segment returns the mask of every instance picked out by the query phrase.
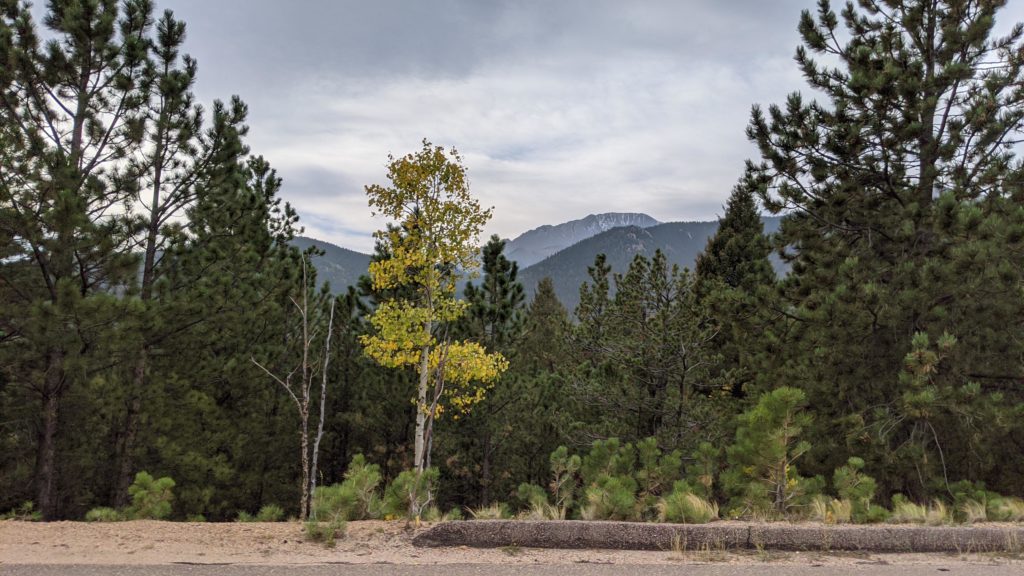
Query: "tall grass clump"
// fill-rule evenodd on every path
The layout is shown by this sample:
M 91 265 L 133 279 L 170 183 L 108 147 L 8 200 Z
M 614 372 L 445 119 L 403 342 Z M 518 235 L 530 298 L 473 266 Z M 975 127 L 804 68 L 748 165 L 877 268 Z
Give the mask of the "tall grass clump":
M 693 493 L 692 489 L 686 482 L 678 481 L 670 494 L 660 499 L 658 503 L 658 519 L 663 522 L 680 523 L 692 523 L 703 524 L 719 518 L 719 509 L 717 503 L 701 497 Z

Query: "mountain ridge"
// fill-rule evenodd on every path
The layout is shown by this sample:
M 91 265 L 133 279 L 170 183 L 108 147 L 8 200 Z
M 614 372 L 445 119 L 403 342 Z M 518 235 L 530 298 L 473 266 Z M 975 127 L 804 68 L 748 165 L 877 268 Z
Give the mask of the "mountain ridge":
M 560 224 L 539 226 L 506 242 L 506 257 L 519 263 L 519 278 L 529 298 L 535 292 L 538 282 L 545 277 L 551 277 L 558 297 L 571 312 L 579 302 L 579 286 L 590 279 L 586 269 L 593 264 L 597 254 L 604 253 L 613 273 L 624 273 L 635 256 L 640 255 L 651 258 L 658 249 L 665 253 L 669 263 L 692 269 L 697 258 L 719 226 L 719 221 L 699 221 L 659 222 L 644 213 L 603 213 Z M 321 281 L 328 280 L 334 293 L 341 293 L 358 282 L 359 276 L 366 274 L 371 256 L 324 241 L 300 236 L 291 243 L 303 250 L 314 244 L 326 253 L 313 259 Z M 557 246 L 575 234 L 581 239 L 539 259 L 525 265 L 516 256 L 537 256 L 543 254 L 542 246 Z M 778 230 L 782 217 L 762 217 L 765 233 L 772 233 Z M 774 255 L 771 260 L 778 274 L 784 273 L 784 265 Z M 635 222 L 600 230 L 602 226 L 624 222 Z
M 591 214 L 583 218 L 553 225 L 543 225 L 525 232 L 513 239 L 506 241 L 505 254 L 508 259 L 518 262 L 521 268 L 526 268 L 579 242 L 612 229 L 625 226 L 633 226 L 647 228 L 661 223 L 644 213 L 610 213 Z

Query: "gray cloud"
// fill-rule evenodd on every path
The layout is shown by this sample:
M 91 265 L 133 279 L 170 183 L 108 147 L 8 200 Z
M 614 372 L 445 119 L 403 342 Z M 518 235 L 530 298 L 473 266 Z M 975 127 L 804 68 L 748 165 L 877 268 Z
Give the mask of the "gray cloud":
M 806 90 L 792 61 L 800 9 L 814 7 L 813 0 L 657 1 L 577 1 L 378 0 L 374 1 L 168 0 L 157 5 L 170 8 L 190 26 L 187 48 L 200 62 L 199 96 L 205 101 L 238 93 L 249 103 L 252 150 L 267 157 L 285 180 L 283 197 L 297 207 L 309 234 L 366 252 L 374 245 L 370 234 L 385 223 L 370 218 L 362 186 L 382 182 L 388 153 L 403 154 L 417 149 L 422 138 L 461 149 L 475 194 L 496 210 L 489 232 L 509 237 L 540 224 L 558 222 L 602 211 L 643 211 L 663 221 L 715 218 L 747 159 L 755 153 L 743 135 L 751 103 L 779 102 L 792 90 Z M 1024 20 L 1024 7 L 1015 6 L 1006 21 Z

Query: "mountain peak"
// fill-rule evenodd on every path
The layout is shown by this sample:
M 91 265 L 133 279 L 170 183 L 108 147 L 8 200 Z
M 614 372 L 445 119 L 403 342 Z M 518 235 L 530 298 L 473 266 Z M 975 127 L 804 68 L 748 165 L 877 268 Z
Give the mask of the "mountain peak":
M 640 228 L 649 228 L 660 224 L 657 220 L 643 213 L 602 213 L 589 215 L 583 218 L 556 225 L 546 225 L 527 231 L 506 244 L 506 256 L 511 260 L 517 261 L 521 269 L 525 268 L 577 243 L 612 229 L 627 226 L 634 226 Z

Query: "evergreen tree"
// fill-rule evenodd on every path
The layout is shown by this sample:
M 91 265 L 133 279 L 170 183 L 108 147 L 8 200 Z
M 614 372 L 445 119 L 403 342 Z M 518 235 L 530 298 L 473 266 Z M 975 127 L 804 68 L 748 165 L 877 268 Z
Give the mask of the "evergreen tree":
M 670 265 L 659 250 L 651 260 L 637 255 L 626 274 L 614 276 L 616 291 L 614 297 L 608 298 L 607 269 L 600 256 L 590 270 L 595 284 L 581 288 L 581 303 L 577 311 L 580 320 L 575 337 L 582 363 L 575 378 L 575 399 L 582 411 L 578 416 L 585 433 L 592 437 L 615 437 L 632 442 L 654 435 L 665 449 L 694 448 L 698 442 L 718 435 L 719 418 L 710 407 L 717 385 L 708 375 L 709 362 L 716 357 L 710 343 L 717 330 L 696 297 L 692 273 Z
M 743 290 L 748 293 L 753 293 L 759 288 L 774 281 L 775 274 L 767 257 L 770 251 L 770 246 L 763 232 L 763 225 L 753 189 L 743 186 L 736 186 L 732 192 L 728 201 L 724 217 L 720 219 L 717 231 L 709 240 L 703 252 L 698 256 L 695 267 L 695 277 L 698 284 L 718 280 L 730 288 Z
M 27 5 L 5 1 L 0 17 L 0 98 L 4 182 L 0 187 L 0 226 L 16 251 L 2 263 L 3 283 L 13 284 L 21 312 L 13 329 L 24 339 L 15 349 L 8 376 L 36 396 L 40 406 L 34 479 L 36 504 L 46 519 L 61 515 L 62 500 L 58 456 L 64 397 L 119 351 L 107 348 L 101 356 L 96 349 L 111 341 L 108 331 L 125 312 L 124 303 L 114 295 L 132 281 L 134 258 L 129 249 L 131 229 L 120 207 L 130 200 L 134 184 L 126 179 L 121 164 L 138 145 L 140 116 L 146 88 L 144 80 L 152 6 L 147 0 L 128 0 L 120 10 L 118 0 L 91 0 L 80 2 L 49 2 L 44 22 L 53 38 L 43 46 Z
M 488 397 L 471 411 L 449 424 L 448 441 L 440 448 L 447 466 L 446 471 L 459 479 L 461 486 L 449 488 L 462 493 L 462 503 L 486 506 L 490 503 L 495 483 L 504 485 L 503 498 L 516 484 L 509 482 L 500 483 L 500 473 L 494 469 L 500 464 L 508 464 L 507 445 L 512 435 L 517 414 L 510 409 L 519 395 L 514 382 L 504 377 L 502 384 L 489 393 Z M 508 356 L 515 345 L 522 331 L 523 287 L 517 280 L 518 265 L 508 260 L 503 254 L 505 242 L 495 235 L 482 249 L 482 281 L 479 286 L 468 282 L 464 290 L 464 298 L 468 305 L 465 315 L 460 320 L 457 330 L 461 337 L 476 340 L 488 350 Z
M 142 75 L 147 97 L 143 112 L 144 145 L 139 147 L 131 157 L 129 176 L 138 183 L 137 195 L 133 200 L 139 233 L 133 250 L 142 254 L 136 310 L 138 333 L 134 338 L 136 349 L 127 360 L 124 418 L 116 433 L 119 439 L 114 504 L 118 508 L 128 505 L 128 488 L 136 473 L 133 461 L 144 399 L 156 392 L 147 388 L 150 349 L 166 331 L 178 329 L 173 318 L 159 318 L 160 309 L 153 301 L 162 296 L 159 282 L 166 276 L 163 255 L 178 236 L 187 232 L 187 225 L 180 222 L 182 214 L 195 200 L 202 173 L 221 152 L 216 148 L 228 142 L 219 133 L 203 131 L 203 110 L 194 100 L 192 89 L 196 80 L 197 66 L 194 59 L 180 53 L 186 34 L 186 23 L 175 19 L 171 11 L 166 10 L 156 24 L 150 58 Z M 217 127 L 237 130 L 244 115 L 235 110 L 228 122 L 217 121 Z
M 464 291 L 464 298 L 469 304 L 465 316 L 461 319 L 462 329 L 466 336 L 477 339 L 489 350 L 504 351 L 518 334 L 521 320 L 520 315 L 525 297 L 522 285 L 517 281 L 518 271 L 518 264 L 507 259 L 503 253 L 506 242 L 494 234 L 482 250 L 482 283 L 478 286 L 468 282 Z
M 710 373 L 717 375 L 736 397 L 743 397 L 746 385 L 752 381 L 755 370 L 753 355 L 758 348 L 756 343 L 764 333 L 764 327 L 774 316 L 772 310 L 775 275 L 768 257 L 770 250 L 768 239 L 763 235 L 763 227 L 754 192 L 749 186 L 736 186 L 729 199 L 724 217 L 719 221 L 719 227 L 697 259 L 695 270 L 695 288 L 700 300 L 715 320 L 718 330 L 714 337 L 714 344 L 720 355 L 720 360 Z
M 793 268 L 782 287 L 784 318 L 766 339 L 764 387 L 783 382 L 806 390 L 811 405 L 823 415 L 816 420 L 814 461 L 823 474 L 837 467 L 853 452 L 867 451 L 868 470 L 878 477 L 883 490 L 908 492 L 923 498 L 941 489 L 944 474 L 973 480 L 993 470 L 998 439 L 1023 432 L 1006 413 L 980 435 L 975 428 L 993 393 L 1010 391 L 1003 406 L 1021 403 L 1024 303 L 1018 294 L 1024 271 L 1024 217 L 1019 209 L 1020 165 L 1013 148 L 1024 126 L 1024 30 L 1019 24 L 1004 38 L 991 37 L 1001 0 L 946 0 L 848 4 L 841 13 L 847 34 L 838 31 L 840 18 L 821 0 L 816 15 L 805 10 L 799 24 L 803 42 L 795 57 L 808 84 L 824 98 L 813 102 L 794 92 L 783 106 L 755 107 L 747 134 L 758 145 L 762 160 L 748 164 L 744 185 L 755 187 L 769 211 L 786 213 L 776 245 Z M 927 411 L 932 433 L 925 444 L 916 423 L 897 415 L 910 380 L 899 377 L 916 332 L 956 336 L 956 352 L 946 360 L 948 372 L 979 393 L 957 397 L 931 395 Z M 818 64 L 812 54 L 834 64 Z

